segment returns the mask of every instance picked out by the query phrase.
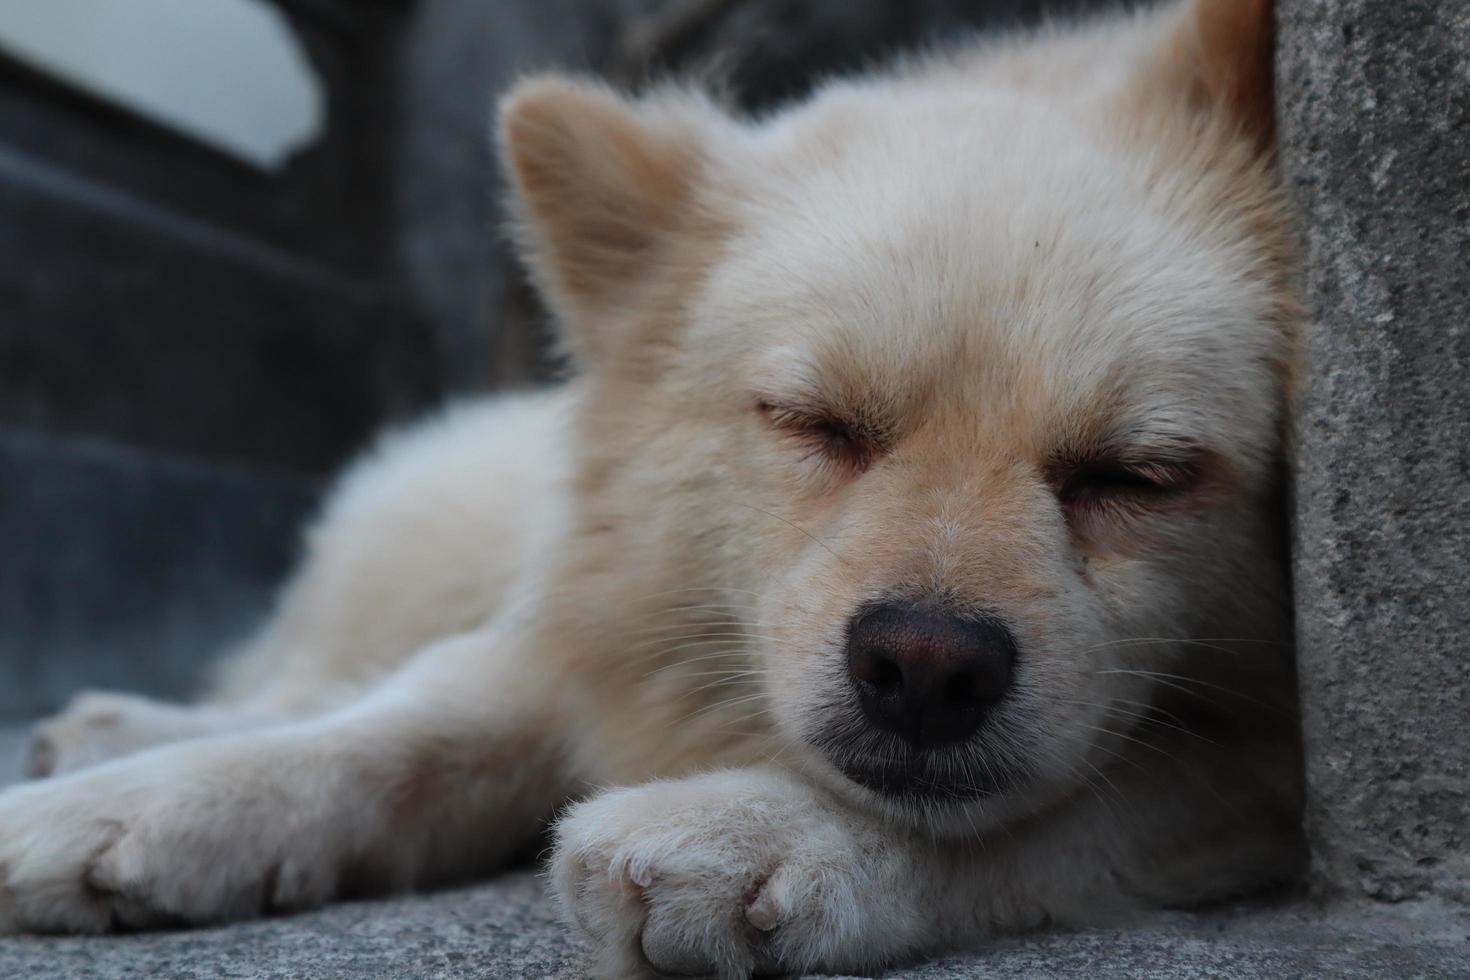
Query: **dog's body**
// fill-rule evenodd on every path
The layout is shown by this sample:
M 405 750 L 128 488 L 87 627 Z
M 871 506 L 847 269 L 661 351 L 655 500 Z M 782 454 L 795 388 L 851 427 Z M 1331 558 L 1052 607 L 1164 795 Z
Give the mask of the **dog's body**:
M 1266 16 L 1259 3 L 1199 0 L 1181 8 L 924 62 L 892 75 L 831 85 L 808 106 L 755 125 L 735 122 L 698 96 L 674 91 L 629 104 L 601 89 L 554 80 L 526 83 L 505 102 L 501 135 L 519 194 L 525 249 L 566 329 L 579 376 L 561 391 L 466 407 L 390 440 L 346 478 L 312 537 L 307 561 L 264 633 L 232 659 L 216 697 L 190 709 L 108 694 L 84 697 L 37 732 L 36 769 L 54 777 L 0 794 L 0 928 L 90 930 L 306 907 L 358 889 L 400 888 L 491 871 L 526 846 L 564 803 L 551 870 L 558 895 L 614 973 L 649 969 L 743 977 L 756 969 L 863 969 L 1054 920 L 1086 924 L 1144 907 L 1216 900 L 1296 872 L 1299 780 L 1277 501 L 1281 422 L 1292 349 L 1286 216 L 1271 166 Z

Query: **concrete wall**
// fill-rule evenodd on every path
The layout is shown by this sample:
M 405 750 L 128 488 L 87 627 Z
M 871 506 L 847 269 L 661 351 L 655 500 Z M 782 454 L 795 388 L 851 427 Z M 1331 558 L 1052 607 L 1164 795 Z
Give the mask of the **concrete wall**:
M 1431 894 L 1470 900 L 1470 520 L 1470 1 L 1453 0 L 1279 0 L 1279 109 L 1284 160 L 1301 213 L 1304 294 L 1313 315 L 1305 340 L 1305 372 L 1297 417 L 1295 564 L 1299 656 L 1310 785 L 1309 820 L 1318 886 L 1326 892 L 1395 900 Z

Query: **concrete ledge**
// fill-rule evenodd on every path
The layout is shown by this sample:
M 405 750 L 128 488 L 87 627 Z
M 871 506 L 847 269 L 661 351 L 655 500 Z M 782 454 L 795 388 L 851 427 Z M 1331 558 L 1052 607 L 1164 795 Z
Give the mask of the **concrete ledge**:
M 373 980 L 393 978 L 476 980 L 571 980 L 585 975 L 585 952 L 560 926 L 536 876 L 522 870 L 475 889 L 332 907 L 306 915 L 196 931 L 95 938 L 31 938 L 0 940 L 0 976 L 84 980 L 235 978 L 254 980 Z M 1437 904 L 1321 914 L 1305 907 L 1162 917 L 1134 929 L 1045 934 L 1003 942 L 972 956 L 950 958 L 888 973 L 893 980 L 956 980 L 960 978 L 1074 977 L 1197 978 L 1226 976 L 1270 980 L 1295 976 L 1327 976 L 1373 980 L 1385 977 L 1470 975 L 1470 922 Z
M 0 977 L 82 980 L 370 980 L 571 980 L 585 976 L 585 951 L 560 925 L 539 880 L 530 871 L 517 871 L 472 889 L 334 906 L 315 913 L 202 930 L 94 938 L 24 938 L 0 940 Z M 1470 975 L 1470 915 L 1446 905 L 1407 903 L 1396 906 L 1339 907 L 1327 914 L 1306 905 L 1243 908 L 1202 915 L 1164 914 L 1132 928 L 1072 933 L 1055 932 L 1000 942 L 974 955 L 946 959 L 885 974 L 891 980 L 942 980 L 1045 977 L 1213 978 L 1223 976 L 1272 980 L 1303 975 L 1369 980 L 1386 977 Z M 0 767 L 16 760 L 24 736 L 18 728 L 0 732 Z M 14 778 L 15 768 L 0 768 L 0 785 Z

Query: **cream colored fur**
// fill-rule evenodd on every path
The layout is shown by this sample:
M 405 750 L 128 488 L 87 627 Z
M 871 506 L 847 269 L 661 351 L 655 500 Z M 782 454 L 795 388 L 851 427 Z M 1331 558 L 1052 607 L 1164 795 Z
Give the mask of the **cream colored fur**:
M 667 90 L 633 103 L 595 85 L 552 78 L 524 82 L 503 104 L 501 133 L 527 257 L 562 320 L 578 376 L 559 392 L 468 405 L 386 440 L 336 491 L 273 621 L 231 660 L 213 697 L 187 709 L 120 695 L 87 695 L 37 730 L 32 761 L 40 780 L 0 793 L 0 930 L 98 931 L 119 925 L 204 922 L 492 872 L 560 812 L 549 880 L 608 977 L 666 972 L 741 978 L 757 970 L 865 970 L 1052 922 L 1084 924 L 1230 896 L 1296 873 L 1299 777 L 1278 509 L 1282 419 L 1294 347 L 1287 222 L 1270 151 L 1269 11 L 1254 0 L 1195 0 L 1163 11 L 999 42 L 826 87 L 807 104 L 762 122 L 738 122 L 699 94 Z M 849 620 L 870 601 L 893 597 L 1002 616 L 1019 645 L 1014 686 L 973 740 L 933 757 L 937 797 L 883 796 L 843 775 L 870 739 L 854 706 L 843 653 Z M 1106 483 L 1120 465 L 1162 484 Z

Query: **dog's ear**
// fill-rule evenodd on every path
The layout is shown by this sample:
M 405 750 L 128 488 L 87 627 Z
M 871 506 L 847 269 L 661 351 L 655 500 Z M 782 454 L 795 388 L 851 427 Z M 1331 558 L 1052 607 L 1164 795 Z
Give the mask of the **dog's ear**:
M 1159 57 L 1166 83 L 1184 94 L 1197 108 L 1223 114 L 1266 147 L 1274 142 L 1274 17 L 1272 0 L 1185 0 L 1169 26 Z
M 499 146 L 514 189 L 521 249 L 543 293 L 561 319 L 572 354 L 585 363 L 596 364 L 616 341 L 604 335 L 610 324 L 627 318 L 617 315 L 639 304 L 641 291 L 688 246 L 696 185 L 705 157 L 694 105 L 676 99 L 631 101 L 598 84 L 545 76 L 520 83 L 501 101 L 499 116 Z

